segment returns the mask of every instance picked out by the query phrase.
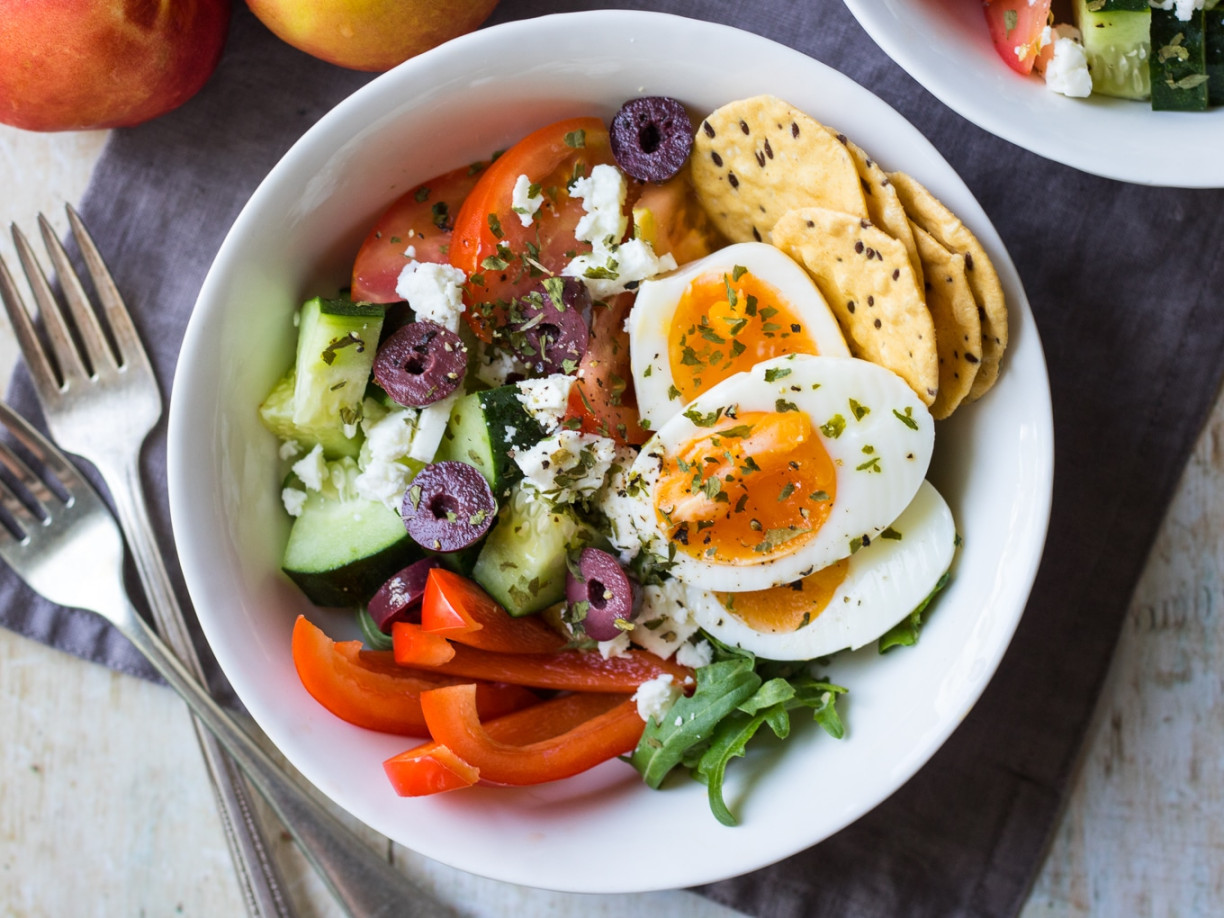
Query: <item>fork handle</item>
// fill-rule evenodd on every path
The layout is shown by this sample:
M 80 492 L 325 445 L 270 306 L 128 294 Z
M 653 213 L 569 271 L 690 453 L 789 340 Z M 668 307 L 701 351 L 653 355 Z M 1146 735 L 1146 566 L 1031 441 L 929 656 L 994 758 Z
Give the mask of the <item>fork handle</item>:
M 216 739 L 196 721 L 194 727 L 218 806 L 218 811 L 249 918 L 293 918 L 294 913 L 275 863 L 271 857 L 247 787 L 239 769 L 229 761 Z M 184 615 L 155 542 L 139 474 L 139 455 L 117 468 L 100 468 L 109 484 L 116 509 L 160 634 L 187 670 L 199 681 L 204 682 L 203 668 L 188 631 Z
M 285 824 L 346 911 L 355 918 L 390 918 L 411 915 L 415 918 L 455 918 L 455 914 L 386 861 L 375 856 L 368 846 L 354 835 L 273 762 L 266 752 L 211 698 L 125 599 L 125 621 L 114 623 L 186 702 L 203 725 L 212 732 Z

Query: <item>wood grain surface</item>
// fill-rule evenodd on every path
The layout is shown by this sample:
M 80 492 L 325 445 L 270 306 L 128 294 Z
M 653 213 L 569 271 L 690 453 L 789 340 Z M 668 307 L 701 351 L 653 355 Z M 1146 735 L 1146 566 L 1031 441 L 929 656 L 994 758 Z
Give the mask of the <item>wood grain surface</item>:
M 1138 589 L 1063 818 L 1023 916 L 1171 916 L 1224 914 L 1224 656 L 1221 616 L 1224 600 L 1224 406 L 1218 405 L 1190 463 Z M 195 740 L 182 702 L 165 689 L 86 663 L 0 629 L 0 819 L 0 913 L 13 916 L 240 916 L 242 907 Z M 468 916 L 716 917 L 735 914 L 683 891 L 620 897 L 549 893 L 476 878 L 416 856 L 343 818 L 397 865 Z M 0 127 L 0 220 L 32 230 L 37 212 L 46 212 L 63 231 L 62 203 L 79 200 L 106 137 L 101 133 L 36 135 Z M 276 851 L 291 885 L 290 894 L 301 916 L 338 916 L 339 911 L 284 832 L 274 832 Z M 6 378 L 15 355 L 10 330 L 0 324 L 0 377 Z M 0 254 L 14 268 L 11 244 L 4 232 Z

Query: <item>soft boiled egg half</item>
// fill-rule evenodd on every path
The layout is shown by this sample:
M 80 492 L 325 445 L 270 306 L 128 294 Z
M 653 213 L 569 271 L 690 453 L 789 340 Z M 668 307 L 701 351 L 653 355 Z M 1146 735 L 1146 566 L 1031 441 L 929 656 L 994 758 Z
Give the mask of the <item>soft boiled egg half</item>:
M 934 425 L 928 410 L 899 376 L 872 363 L 854 358 L 793 355 L 763 361 L 714 385 L 665 423 L 642 449 L 630 471 L 635 497 L 634 527 L 645 550 L 669 562 L 671 575 L 688 585 L 718 592 L 763 590 L 792 583 L 855 553 L 885 531 L 909 505 L 924 480 L 933 449 Z
M 691 589 L 687 590 L 689 612 L 703 630 L 728 646 L 742 648 L 764 658 L 776 660 L 808 660 L 873 642 L 928 599 L 952 564 L 956 542 L 955 524 L 946 502 L 929 482 L 923 482 L 911 503 L 891 525 L 854 554 L 793 583 L 766 590 L 736 593 Z
M 647 429 L 658 430 L 692 400 L 720 382 L 763 361 L 790 353 L 846 357 L 850 355 L 836 320 L 807 272 L 779 249 L 764 243 L 742 243 L 728 246 L 663 277 L 641 282 L 628 323 L 631 365 L 639 412 Z

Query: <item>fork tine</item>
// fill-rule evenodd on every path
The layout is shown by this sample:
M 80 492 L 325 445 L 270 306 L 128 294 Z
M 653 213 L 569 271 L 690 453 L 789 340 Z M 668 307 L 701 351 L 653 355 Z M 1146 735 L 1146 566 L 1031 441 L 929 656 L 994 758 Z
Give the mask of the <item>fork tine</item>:
M 124 302 L 94 241 L 76 210 L 69 203 L 66 208 L 71 229 L 85 262 L 98 297 L 102 305 L 117 347 L 121 366 L 134 362 L 148 364 L 147 355 Z
M 74 379 L 88 378 L 88 372 L 83 363 L 49 283 L 27 239 L 17 226 L 12 225 L 12 237 L 28 281 L 43 319 L 44 324 L 64 385 L 68 385 Z
M 45 247 L 58 277 L 63 294 L 86 352 L 87 358 L 95 373 L 105 368 L 116 368 L 115 356 L 102 330 L 95 312 L 76 272 L 54 229 L 43 215 L 39 213 L 38 222 Z
M 84 487 L 90 487 L 80 472 L 57 447 L 53 445 L 23 417 L 5 403 L 0 401 L 0 423 L 12 436 L 56 481 L 62 489 L 70 495 Z M 50 496 L 51 489 L 45 479 L 32 471 L 6 446 L 7 454 L 19 463 L 19 467 L 4 463 L 42 503 L 46 504 L 48 499 L 41 496 L 44 490 Z
M 0 505 L 26 534 L 50 515 L 50 505 L 63 502 L 45 478 L 34 471 L 4 440 L 0 440 L 0 463 L 24 490 L 30 500 L 24 502 L 6 481 L 0 478 Z M 65 476 L 59 456 L 39 448 L 41 438 L 27 423 L 4 404 L 0 402 L 0 420 L 18 442 L 63 482 Z
M 60 386 L 56 372 L 35 332 L 32 320 L 6 264 L 0 258 L 0 299 L 3 303 L 20 348 L 29 368 L 40 399 L 45 403 L 58 393 Z

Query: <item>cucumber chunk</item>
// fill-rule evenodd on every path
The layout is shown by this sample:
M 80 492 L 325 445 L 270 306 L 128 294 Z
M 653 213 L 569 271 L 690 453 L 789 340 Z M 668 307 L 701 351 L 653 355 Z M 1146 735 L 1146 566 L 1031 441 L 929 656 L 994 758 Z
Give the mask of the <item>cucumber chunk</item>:
M 594 537 L 593 531 L 566 507 L 555 507 L 531 490 L 520 485 L 512 488 L 510 497 L 489 534 L 472 570 L 472 577 L 514 616 L 519 617 L 541 611 L 564 598 L 568 551 L 573 547 L 590 543 Z
M 1174 10 L 1153 9 L 1151 15 L 1151 55 L 1150 59 L 1152 108 L 1156 110 L 1201 111 L 1208 107 L 1208 79 L 1205 56 L 1204 11 L 1196 10 L 1188 21 L 1179 20 Z
M 407 534 L 399 515 L 381 503 L 362 499 L 342 499 L 311 490 L 307 497 L 300 516 L 294 520 L 281 567 L 311 601 L 320 606 L 353 606 L 366 604 L 380 586 L 395 573 L 424 554 Z
M 1116 4 L 1110 9 L 1103 8 L 1099 0 L 1074 0 L 1074 20 L 1081 33 L 1082 41 L 1092 79 L 1093 91 L 1105 95 L 1133 99 L 1147 99 L 1151 92 L 1151 82 L 1148 62 L 1151 50 L 1150 32 L 1151 12 L 1145 1 L 1138 9 L 1120 9 Z
M 298 428 L 309 431 L 318 437 L 354 439 L 356 426 L 361 416 L 361 405 L 372 370 L 384 316 L 382 306 L 352 303 L 348 298 L 330 299 L 317 297 L 305 302 L 300 311 L 299 333 L 295 369 L 292 422 Z
M 472 393 L 459 399 L 453 407 L 434 461 L 454 460 L 465 462 L 475 467 L 484 475 L 499 502 L 508 497 L 511 485 L 521 478 L 521 472 L 513 458 L 514 451 L 529 448 L 545 436 L 545 430 L 526 410 L 519 398 L 517 388 L 513 385 Z
M 294 422 L 294 395 L 296 384 L 296 369 L 291 369 L 273 388 L 259 408 L 260 417 L 265 427 L 282 440 L 296 440 L 305 452 L 320 444 L 328 458 L 357 457 L 362 443 L 359 437 L 347 437 L 343 428 L 330 424 L 324 424 L 314 427 L 307 425 L 299 425 Z

